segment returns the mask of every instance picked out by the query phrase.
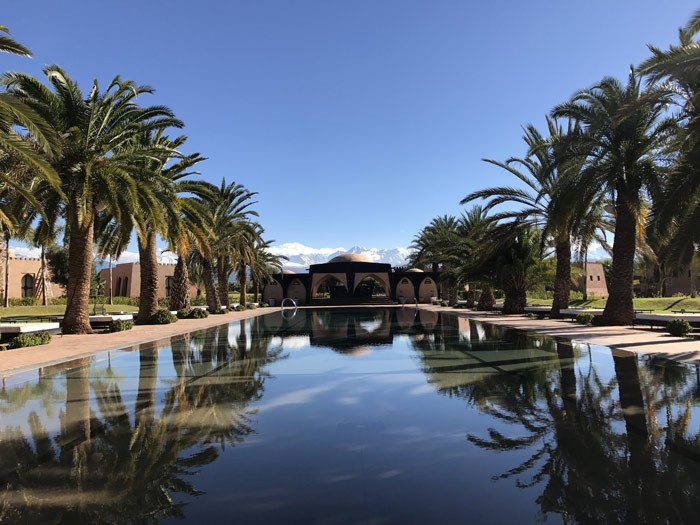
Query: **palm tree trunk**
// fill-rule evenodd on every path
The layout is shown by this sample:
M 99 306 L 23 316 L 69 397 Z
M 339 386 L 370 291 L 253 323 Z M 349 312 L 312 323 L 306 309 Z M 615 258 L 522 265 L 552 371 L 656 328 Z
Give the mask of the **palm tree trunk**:
M 552 307 L 550 313 L 550 318 L 561 318 L 561 309 L 568 308 L 571 285 L 571 245 L 569 237 L 557 241 L 555 246 L 556 260 L 556 270 L 554 286 L 554 293 Z
M 40 273 L 41 271 L 42 293 L 42 306 L 48 306 L 47 290 L 46 273 L 45 247 L 42 244 L 41 249 L 41 268 Z
M 219 299 L 220 304 L 228 309 L 229 304 L 228 291 L 228 280 L 229 274 L 226 270 L 226 262 L 223 257 L 219 257 L 219 261 L 217 265 L 217 275 L 218 287 L 217 287 Z
M 505 294 L 503 310 L 503 314 L 521 314 L 525 312 L 526 302 L 526 290 L 514 287 L 505 289 Z
M 93 217 L 88 217 L 86 227 L 80 223 L 75 205 L 71 205 L 68 214 L 70 231 L 68 253 L 68 281 L 66 291 L 67 301 L 62 328 L 62 334 L 87 334 L 92 333 L 89 318 L 89 305 L 92 262 L 92 253 L 94 233 L 94 222 Z
M 219 312 L 221 310 L 221 306 L 214 281 L 214 279 L 211 260 L 202 257 L 202 277 L 205 287 L 207 305 L 210 312 L 215 313 Z
M 633 213 L 624 195 L 619 191 L 615 203 L 616 213 L 616 218 L 612 256 L 612 265 L 609 290 L 609 296 L 602 316 L 605 324 L 612 325 L 627 325 L 632 324 L 634 316 L 633 305 L 633 287 L 634 257 L 636 246 L 636 221 Z
M 64 423 L 65 431 L 63 437 L 67 445 L 75 446 L 90 439 L 91 431 L 89 367 L 90 358 L 83 358 L 78 360 L 79 366 L 66 373 L 66 402 Z
M 148 345 L 144 348 L 141 348 L 139 352 L 139 374 L 137 398 L 135 405 L 135 421 L 137 425 L 151 425 L 154 421 L 156 398 L 157 375 L 158 369 L 158 349 L 154 346 Z
M 140 267 L 140 292 L 139 309 L 136 321 L 139 324 L 146 324 L 149 320 L 158 310 L 158 264 L 157 255 L 156 236 L 155 232 L 148 232 L 143 240 L 139 238 L 137 244 L 138 244 Z
M 247 281 L 246 266 L 241 264 L 241 268 L 238 273 L 238 281 L 240 285 L 240 299 L 239 301 L 241 306 L 246 307 L 247 305 L 247 299 L 246 295 L 247 289 Z
M 482 311 L 488 311 L 492 310 L 495 303 L 495 298 L 491 289 L 491 285 L 485 284 L 482 288 L 481 294 L 480 294 L 477 306 L 477 310 Z
M 5 233 L 4 252 L 4 294 L 3 301 L 4 307 L 9 308 L 9 245 L 10 237 L 9 233 Z
M 110 282 L 109 291 L 109 304 L 113 306 L 113 298 L 114 294 L 113 285 L 113 278 L 112 257 L 110 254 L 109 259 L 109 284 Z
M 254 303 L 258 303 L 259 301 L 259 283 L 257 279 L 253 279 L 254 297 Z
M 179 255 L 174 272 L 172 290 L 170 300 L 170 306 L 172 310 L 188 310 L 190 307 L 189 292 L 188 288 L 189 284 L 188 268 L 184 256 Z

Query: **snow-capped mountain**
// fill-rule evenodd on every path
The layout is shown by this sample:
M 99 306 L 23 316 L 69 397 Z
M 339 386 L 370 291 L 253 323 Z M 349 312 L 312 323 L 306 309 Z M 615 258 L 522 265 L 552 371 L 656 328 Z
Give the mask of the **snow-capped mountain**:
M 354 253 L 363 254 L 375 262 L 387 263 L 393 266 L 404 266 L 408 264 L 407 260 L 410 250 L 401 247 L 388 249 L 370 248 L 355 246 L 349 249 L 341 247 L 333 248 L 322 248 L 318 249 L 305 246 L 299 243 L 286 243 L 269 248 L 271 252 L 277 255 L 285 255 L 290 259 L 284 265 L 284 269 L 296 272 L 306 272 L 310 265 L 326 263 L 332 258 L 345 253 Z

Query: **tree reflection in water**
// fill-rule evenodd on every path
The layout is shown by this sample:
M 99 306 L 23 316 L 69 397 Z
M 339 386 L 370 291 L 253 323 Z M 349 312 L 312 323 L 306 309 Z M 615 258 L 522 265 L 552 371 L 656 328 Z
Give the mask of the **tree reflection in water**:
M 491 344 L 480 345 L 478 336 L 465 342 L 443 327 L 437 337 L 414 339 L 414 346 L 421 351 L 424 370 L 440 393 L 463 399 L 498 422 L 500 430 L 493 426 L 487 430 L 487 435 L 467 434 L 468 441 L 479 448 L 492 452 L 518 452 L 522 460 L 506 471 L 494 476 L 495 481 L 513 480 L 520 488 L 543 487 L 537 502 L 544 518 L 548 513 L 558 514 L 565 523 L 700 523 L 700 432 L 689 432 L 691 418 L 700 398 L 700 383 L 689 367 L 657 359 L 644 359 L 641 368 L 636 354 L 612 351 L 614 374 L 608 381 L 601 379 L 596 367 L 587 365 L 581 350 L 568 343 L 543 338 L 538 348 L 555 356 L 556 366 L 509 366 L 513 356 L 505 349 L 502 359 L 489 355 Z M 502 332 L 513 348 L 525 348 L 521 335 Z M 440 355 L 451 355 L 448 366 L 440 360 Z M 478 334 L 481 330 L 472 323 L 470 334 Z M 659 420 L 659 413 L 665 417 L 663 424 Z
M 279 350 L 268 351 L 269 337 L 261 334 L 258 320 L 250 320 L 237 337 L 230 341 L 228 324 L 213 331 L 175 338 L 170 342 L 171 355 L 152 345 L 143 345 L 139 351 L 138 389 L 135 400 L 125 401 L 118 380 L 106 375 L 90 378 L 87 361 L 66 372 L 66 401 L 58 435 L 51 436 L 36 411 L 29 412 L 29 437 L 18 427 L 5 428 L 0 434 L 0 521 L 11 523 L 156 523 L 163 517 L 185 518 L 183 503 L 177 501 L 176 494 L 197 495 L 198 491 L 187 479 L 219 456 L 218 448 L 242 442 L 253 430 L 249 404 L 262 396 L 267 375 L 262 368 L 280 357 Z M 157 404 L 159 359 L 171 357 L 175 376 Z M 257 333 L 257 338 L 248 341 L 246 327 Z M 97 405 L 90 407 L 90 389 Z M 134 408 L 133 414 L 129 412 L 129 402 Z

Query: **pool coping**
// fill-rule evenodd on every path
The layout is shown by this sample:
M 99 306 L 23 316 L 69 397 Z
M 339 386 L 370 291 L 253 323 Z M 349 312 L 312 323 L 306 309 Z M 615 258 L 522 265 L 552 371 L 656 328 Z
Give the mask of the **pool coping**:
M 203 319 L 183 319 L 171 325 L 138 325 L 129 331 L 106 334 L 78 335 L 58 335 L 47 345 L 10 350 L 0 352 L 0 377 L 4 378 L 32 370 L 90 356 L 102 352 L 135 347 L 142 344 L 162 340 L 192 332 L 280 311 L 280 308 L 263 308 L 239 312 L 232 312 Z M 678 361 L 696 364 L 700 363 L 700 340 L 676 337 L 648 329 L 615 326 L 611 327 L 586 327 L 567 320 L 531 319 L 525 315 L 504 315 L 497 312 L 481 312 L 430 305 L 417 305 L 418 309 L 449 314 L 557 338 L 562 338 L 585 344 L 593 344 L 643 354 L 656 355 Z M 357 305 L 339 306 L 334 304 L 333 308 L 358 308 Z M 393 306 L 377 305 L 369 308 L 384 308 Z M 299 307 L 305 309 L 317 309 L 320 307 Z

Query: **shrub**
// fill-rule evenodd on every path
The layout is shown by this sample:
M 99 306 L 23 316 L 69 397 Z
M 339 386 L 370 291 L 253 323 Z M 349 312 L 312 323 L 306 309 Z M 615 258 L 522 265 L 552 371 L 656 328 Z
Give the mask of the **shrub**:
M 197 319 L 206 318 L 209 316 L 209 312 L 207 310 L 199 308 L 193 308 L 189 313 L 188 318 L 193 319 Z
M 580 313 L 582 314 L 578 314 L 576 318 L 576 322 L 583 325 L 588 325 L 592 324 L 594 316 L 592 314 L 586 313 Z
M 247 309 L 257 309 L 258 307 L 258 305 L 254 303 L 251 303 L 247 305 Z
M 206 304 L 206 299 L 203 295 L 193 298 L 190 302 L 192 306 L 205 306 Z
M 27 333 L 18 335 L 9 343 L 8 348 L 13 349 L 48 344 L 51 340 L 51 336 L 48 332 L 42 331 L 43 332 Z
M 235 307 L 235 311 L 239 311 L 237 312 L 244 311 L 246 308 L 244 306 L 239 304 Z
M 169 324 L 177 321 L 177 317 L 169 312 L 169 311 L 164 309 L 160 309 L 149 318 L 147 324 Z
M 170 300 L 169 296 L 164 298 L 159 298 L 158 301 L 158 306 L 161 308 L 170 310 Z
M 691 333 L 693 329 L 687 320 L 681 319 L 673 319 L 667 323 L 667 330 L 671 335 L 683 337 Z
M 449 303 L 446 301 L 440 301 L 440 306 L 445 307 L 449 306 Z
M 49 305 L 58 305 L 62 306 L 67 304 L 67 298 L 64 296 L 59 297 L 53 298 L 49 300 Z
M 178 319 L 184 319 L 189 318 L 190 314 L 191 314 L 192 310 L 186 309 L 182 309 L 177 311 L 176 315 Z
M 110 332 L 116 332 L 127 331 L 132 329 L 134 325 L 133 321 L 129 320 L 121 319 L 116 319 L 118 320 L 113 320 L 110 326 Z
M 538 318 L 537 314 L 530 312 L 531 313 L 527 313 L 527 317 L 530 319 L 536 319 Z
M 9 298 L 9 306 L 37 306 L 37 299 L 34 297 L 25 297 L 21 298 Z

